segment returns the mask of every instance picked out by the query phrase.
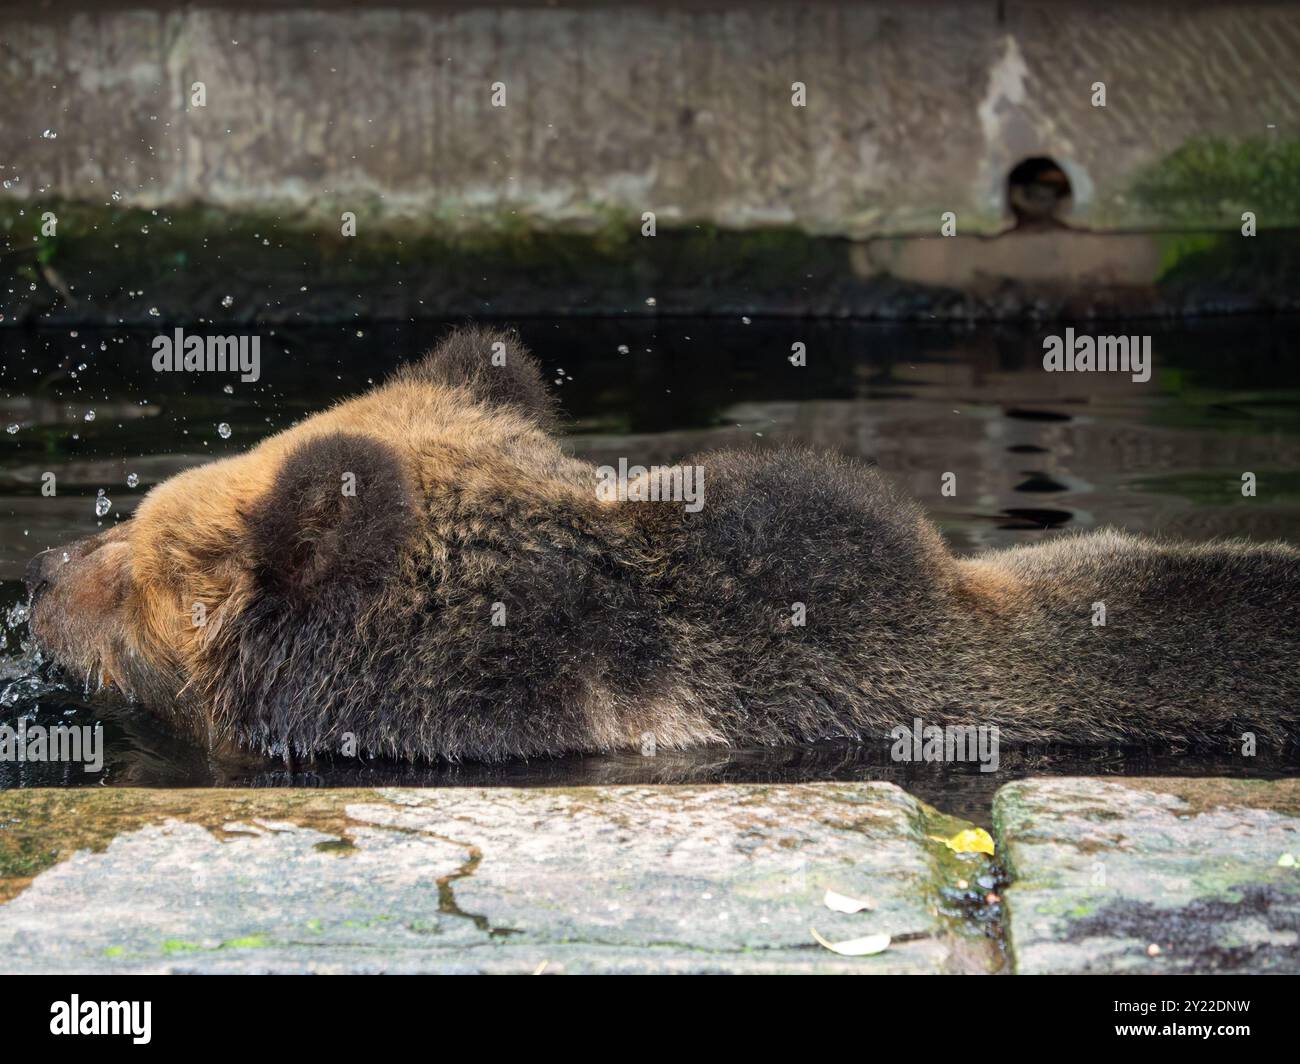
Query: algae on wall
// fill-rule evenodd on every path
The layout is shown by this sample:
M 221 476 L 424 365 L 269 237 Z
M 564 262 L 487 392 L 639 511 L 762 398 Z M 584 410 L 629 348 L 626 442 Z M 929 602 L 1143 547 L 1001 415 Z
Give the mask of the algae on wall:
M 1300 139 L 1251 138 L 1238 141 L 1212 137 L 1195 138 L 1140 171 L 1133 182 L 1133 198 L 1158 220 L 1202 227 L 1216 222 L 1224 229 L 1239 229 L 1243 212 L 1255 213 L 1257 226 L 1274 228 L 1300 225 Z

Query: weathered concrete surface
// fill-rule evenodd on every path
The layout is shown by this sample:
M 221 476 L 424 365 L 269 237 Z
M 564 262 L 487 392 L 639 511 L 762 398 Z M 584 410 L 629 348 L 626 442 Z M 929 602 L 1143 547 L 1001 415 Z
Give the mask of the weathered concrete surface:
M 281 322 L 541 314 L 784 314 L 939 320 L 1295 311 L 1300 199 L 1300 7 L 1274 3 L 1046 3 L 1034 0 L 870 0 L 864 2 L 462 3 L 431 1 L 299 10 L 288 4 L 61 4 L 35 10 L 1 1 L 0 97 L 15 103 L 0 112 L 0 322 L 108 323 L 183 320 Z M 1019 161 L 1050 156 L 1070 177 L 1069 225 L 1091 231 L 984 240 L 1008 228 L 1007 177 Z M 946 213 L 955 215 L 957 237 L 938 239 Z M 1258 236 L 1241 237 L 1243 211 L 1254 214 Z M 656 236 L 642 236 L 645 212 L 655 215 Z M 806 107 L 791 103 L 796 82 L 806 89 Z M 1164 237 L 1114 232 L 1162 229 Z
M 585 972 L 932 972 L 987 969 L 999 959 L 992 939 L 963 933 L 942 911 L 959 875 L 977 875 L 985 857 L 958 859 L 928 837 L 963 825 L 936 816 L 891 784 L 822 784 L 795 786 L 628 787 L 562 790 L 468 789 L 357 791 L 9 791 L 0 799 L 0 962 L 10 972 L 406 972 Z M 885 932 L 899 939 L 883 955 L 839 957 L 814 944 L 811 926 L 832 942 Z M 827 890 L 874 900 L 875 910 L 851 915 L 833 913 L 821 904 Z
M 994 817 L 1012 885 L 1005 892 L 1008 936 L 1017 973 L 1300 972 L 1300 868 L 1278 866 L 1284 853 L 1300 859 L 1300 780 L 1132 779 L 1121 782 L 1067 778 L 1021 781 L 1002 788 L 995 799 Z
M 965 233 L 1002 228 L 1007 172 L 1026 156 L 1051 155 L 1071 177 L 1074 219 L 1081 224 L 1138 226 L 1169 221 L 1235 230 L 1241 209 L 1256 209 L 1262 227 L 1300 220 L 1293 189 L 1271 187 L 1267 174 L 1217 187 L 1156 182 L 1177 204 L 1141 196 L 1143 174 L 1178 162 L 1178 152 L 1195 139 L 1293 141 L 1300 126 L 1300 10 L 1278 3 L 1044 3 L 1039 0 L 667 3 L 330 5 L 317 11 L 278 4 L 67 4 L 5 12 L 0 65 L 0 155 L 4 192 L 37 204 L 50 198 L 156 207 L 195 203 L 305 214 L 337 224 L 341 210 L 357 212 L 361 230 L 387 216 L 421 225 L 600 226 L 611 213 L 632 218 L 653 210 L 663 225 L 702 222 L 726 227 L 789 225 L 806 232 L 852 236 L 937 230 L 942 211 L 954 211 Z M 793 83 L 806 85 L 806 107 L 792 106 Z M 1097 82 L 1107 85 L 1106 107 L 1092 104 Z M 193 85 L 206 87 L 205 106 L 193 106 Z M 504 106 L 492 105 L 496 84 L 504 86 Z

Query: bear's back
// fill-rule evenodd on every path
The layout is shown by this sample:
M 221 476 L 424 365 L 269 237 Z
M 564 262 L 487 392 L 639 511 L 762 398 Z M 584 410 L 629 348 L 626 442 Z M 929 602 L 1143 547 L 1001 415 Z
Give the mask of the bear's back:
M 693 658 L 726 675 L 729 688 L 715 703 L 718 727 L 734 739 L 771 743 L 853 734 L 931 705 L 953 665 L 944 643 L 950 636 L 954 563 L 939 535 L 917 507 L 868 466 L 835 455 L 799 449 L 717 452 L 691 460 L 704 469 L 704 505 L 698 513 L 684 513 L 672 543 L 670 574 L 674 609 L 684 620 Z

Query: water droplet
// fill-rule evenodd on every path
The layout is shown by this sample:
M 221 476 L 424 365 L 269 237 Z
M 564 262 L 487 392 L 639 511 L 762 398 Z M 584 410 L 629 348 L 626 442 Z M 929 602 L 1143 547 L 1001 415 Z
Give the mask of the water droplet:
M 223 388 L 223 392 L 228 395 L 232 395 L 234 391 L 232 384 L 226 384 Z
M 617 347 L 618 354 L 624 354 L 624 355 L 629 353 L 629 349 L 628 345 L 624 344 L 619 344 Z
M 645 300 L 645 305 L 653 307 L 657 305 L 657 301 L 655 297 L 647 297 Z
M 15 435 L 19 430 L 19 425 L 15 423 L 8 425 L 6 429 L 7 433 L 11 435 Z
M 41 135 L 44 139 L 51 140 L 56 139 L 58 135 L 57 132 L 48 128 L 43 131 Z
M 112 506 L 112 502 L 107 496 L 103 495 L 101 490 L 100 496 L 96 498 L 95 505 L 95 512 L 97 516 L 102 518 L 110 512 Z
M 225 295 L 221 301 L 221 305 L 226 308 L 232 307 L 234 301 L 233 297 L 230 295 Z
M 94 410 L 90 410 L 85 413 L 84 418 L 85 422 L 93 422 L 96 417 L 96 413 Z
M 128 486 L 133 488 L 139 485 L 139 475 L 135 473 L 130 473 L 126 478 L 126 482 Z
M 160 316 L 160 310 L 156 307 L 151 307 L 148 311 L 149 316 L 158 317 Z
M 220 437 L 224 439 L 229 439 L 232 434 L 231 426 L 227 423 L 223 422 L 218 425 L 217 430 Z

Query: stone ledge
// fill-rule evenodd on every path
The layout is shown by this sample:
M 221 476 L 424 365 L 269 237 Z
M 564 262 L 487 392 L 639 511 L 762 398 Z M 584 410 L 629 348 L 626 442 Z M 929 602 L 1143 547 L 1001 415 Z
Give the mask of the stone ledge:
M 0 908 L 0 956 L 10 972 L 536 971 L 707 972 L 935 972 L 990 969 L 1000 961 L 993 939 L 963 930 L 937 903 L 951 861 L 929 835 L 955 826 L 890 784 L 820 784 L 793 786 L 648 787 L 343 791 L 11 791 L 0 795 L 0 869 L 12 900 Z M 814 944 L 813 927 L 832 942 L 886 931 L 897 939 L 888 951 L 873 957 L 839 957 Z M 827 889 L 875 901 L 874 911 L 852 915 L 832 913 L 821 902 Z
M 994 801 L 994 817 L 1012 885 L 1005 891 L 1008 935 L 1015 972 L 1024 973 L 1300 973 L 1300 868 L 1278 866 L 1283 853 L 1300 857 L 1300 780 L 1134 779 L 1113 782 L 1092 778 L 1026 780 L 1002 787 Z
M 1300 972 L 1300 869 L 1277 863 L 1284 853 L 1300 858 L 1300 780 L 1046 778 L 1006 784 L 993 802 L 998 858 L 955 854 L 939 841 L 966 827 L 886 783 L 343 790 L 20 790 L 0 793 L 0 968 L 9 972 L 595 972 L 986 973 L 1010 966 L 1019 973 Z M 813 942 L 812 927 L 831 942 L 886 932 L 895 938 L 887 952 L 867 957 L 836 956 Z M 838 915 L 822 904 L 826 889 L 875 902 L 870 912 Z

